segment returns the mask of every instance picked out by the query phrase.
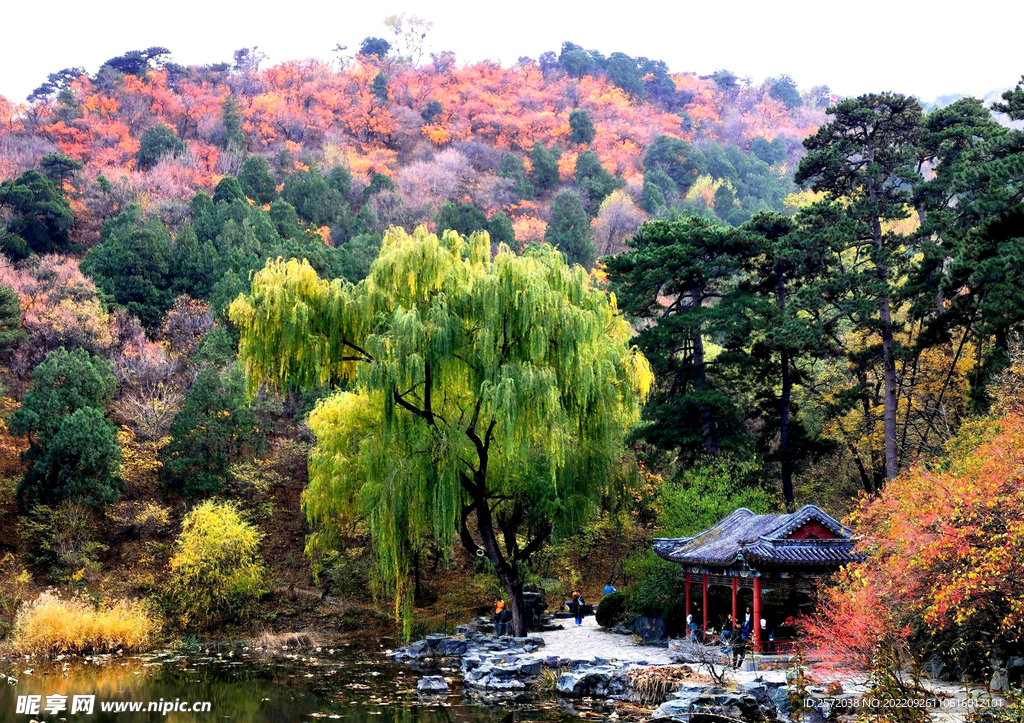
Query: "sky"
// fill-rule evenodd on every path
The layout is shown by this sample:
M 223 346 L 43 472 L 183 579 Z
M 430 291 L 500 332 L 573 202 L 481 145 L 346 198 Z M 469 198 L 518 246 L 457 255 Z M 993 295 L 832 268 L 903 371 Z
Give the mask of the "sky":
M 383 16 L 408 12 L 435 22 L 427 44 L 431 51 L 453 50 L 460 62 L 489 59 L 506 63 L 559 48 L 565 39 L 607 53 L 617 51 L 664 60 L 673 72 L 709 73 L 721 67 L 757 81 L 788 72 L 802 89 L 825 83 L 841 96 L 885 90 L 914 94 L 927 102 L 943 94 L 982 94 L 1016 84 L 1024 73 L 1024 59 L 1015 38 L 1024 19 L 1024 3 L 1011 0 L 860 0 L 854 3 L 829 0 L 780 2 L 726 1 L 630 2 L 484 1 L 358 2 L 181 0 L 161 4 L 121 0 L 50 0 L 45 3 L 5 2 L 0 5 L 0 94 L 19 102 L 53 71 L 76 65 L 93 73 L 106 58 L 155 45 L 171 48 L 173 61 L 186 65 L 230 61 L 235 48 L 257 46 L 273 61 L 314 57 L 329 59 L 338 44 L 354 49 L 368 35 L 387 37 Z

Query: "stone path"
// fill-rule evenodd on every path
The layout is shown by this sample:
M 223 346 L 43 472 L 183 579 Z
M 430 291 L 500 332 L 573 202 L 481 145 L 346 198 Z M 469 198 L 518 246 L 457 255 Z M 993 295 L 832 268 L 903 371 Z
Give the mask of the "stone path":
M 566 629 L 541 633 L 546 645 L 541 650 L 541 655 L 562 657 L 576 660 L 593 660 L 598 657 L 624 661 L 645 661 L 652 664 L 661 665 L 671 663 L 667 650 L 660 647 L 639 645 L 629 636 L 606 632 L 598 626 L 594 617 L 590 616 L 583 619 L 583 625 L 576 627 L 573 619 L 559 620 Z

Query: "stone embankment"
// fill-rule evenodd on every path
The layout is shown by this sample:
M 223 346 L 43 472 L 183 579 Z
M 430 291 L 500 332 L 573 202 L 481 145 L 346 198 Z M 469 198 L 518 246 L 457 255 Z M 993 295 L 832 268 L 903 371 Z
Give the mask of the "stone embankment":
M 457 663 L 463 690 L 516 695 L 537 689 L 544 673 L 554 677 L 554 693 L 569 698 L 587 698 L 640 703 L 646 696 L 636 688 L 637 673 L 655 667 L 668 669 L 664 649 L 648 649 L 658 661 L 644 660 L 637 652 L 645 649 L 637 645 L 626 660 L 596 655 L 566 655 L 562 644 L 548 651 L 543 636 L 514 637 L 490 635 L 476 631 L 468 631 L 454 636 L 433 635 L 393 652 L 394 660 L 413 665 L 430 673 L 421 679 L 417 689 L 425 695 L 447 694 L 450 688 L 444 676 L 433 674 L 435 668 Z M 652 720 L 688 722 L 699 715 L 721 716 L 756 723 L 785 719 L 789 708 L 789 690 L 784 682 L 748 681 L 728 689 L 699 683 L 698 674 L 684 667 L 692 682 L 676 684 L 652 714 Z

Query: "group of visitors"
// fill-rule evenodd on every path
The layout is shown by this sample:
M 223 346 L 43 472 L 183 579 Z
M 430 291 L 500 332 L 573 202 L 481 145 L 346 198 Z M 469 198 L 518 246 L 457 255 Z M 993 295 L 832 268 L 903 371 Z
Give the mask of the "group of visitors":
M 736 619 L 730 614 L 721 633 L 716 635 L 716 631 L 712 627 L 702 633 L 699 625 L 695 622 L 692 614 L 688 614 L 686 619 L 687 639 L 691 641 L 699 641 L 711 644 L 719 641 L 726 647 L 727 651 L 731 651 L 732 668 L 740 668 L 749 649 L 754 632 L 754 623 L 750 607 L 747 607 L 742 622 Z M 760 640 L 765 641 L 770 641 L 774 639 L 774 629 L 769 627 L 766 618 L 761 618 L 757 623 L 760 628 Z
M 566 602 L 566 606 L 574 618 L 576 626 L 581 626 L 587 609 L 587 604 L 579 590 L 574 590 L 571 595 L 570 600 Z M 510 626 L 512 617 L 503 599 L 498 598 L 494 606 L 495 634 L 502 634 L 506 625 Z M 605 596 L 616 592 L 616 588 L 610 583 L 605 586 L 603 591 Z

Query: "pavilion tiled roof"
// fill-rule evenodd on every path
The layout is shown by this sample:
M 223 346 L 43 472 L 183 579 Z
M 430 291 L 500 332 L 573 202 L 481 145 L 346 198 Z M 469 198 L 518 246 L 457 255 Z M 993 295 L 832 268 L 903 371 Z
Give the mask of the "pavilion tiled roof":
M 862 558 L 854 550 L 855 541 L 853 532 L 815 505 L 807 505 L 793 513 L 757 515 L 747 508 L 739 508 L 710 528 L 692 537 L 676 538 L 655 538 L 654 553 L 665 559 L 683 564 L 726 567 L 744 562 L 754 565 L 836 567 Z M 814 538 L 792 539 L 787 536 L 813 520 L 835 534 L 835 539 L 820 539 Z

